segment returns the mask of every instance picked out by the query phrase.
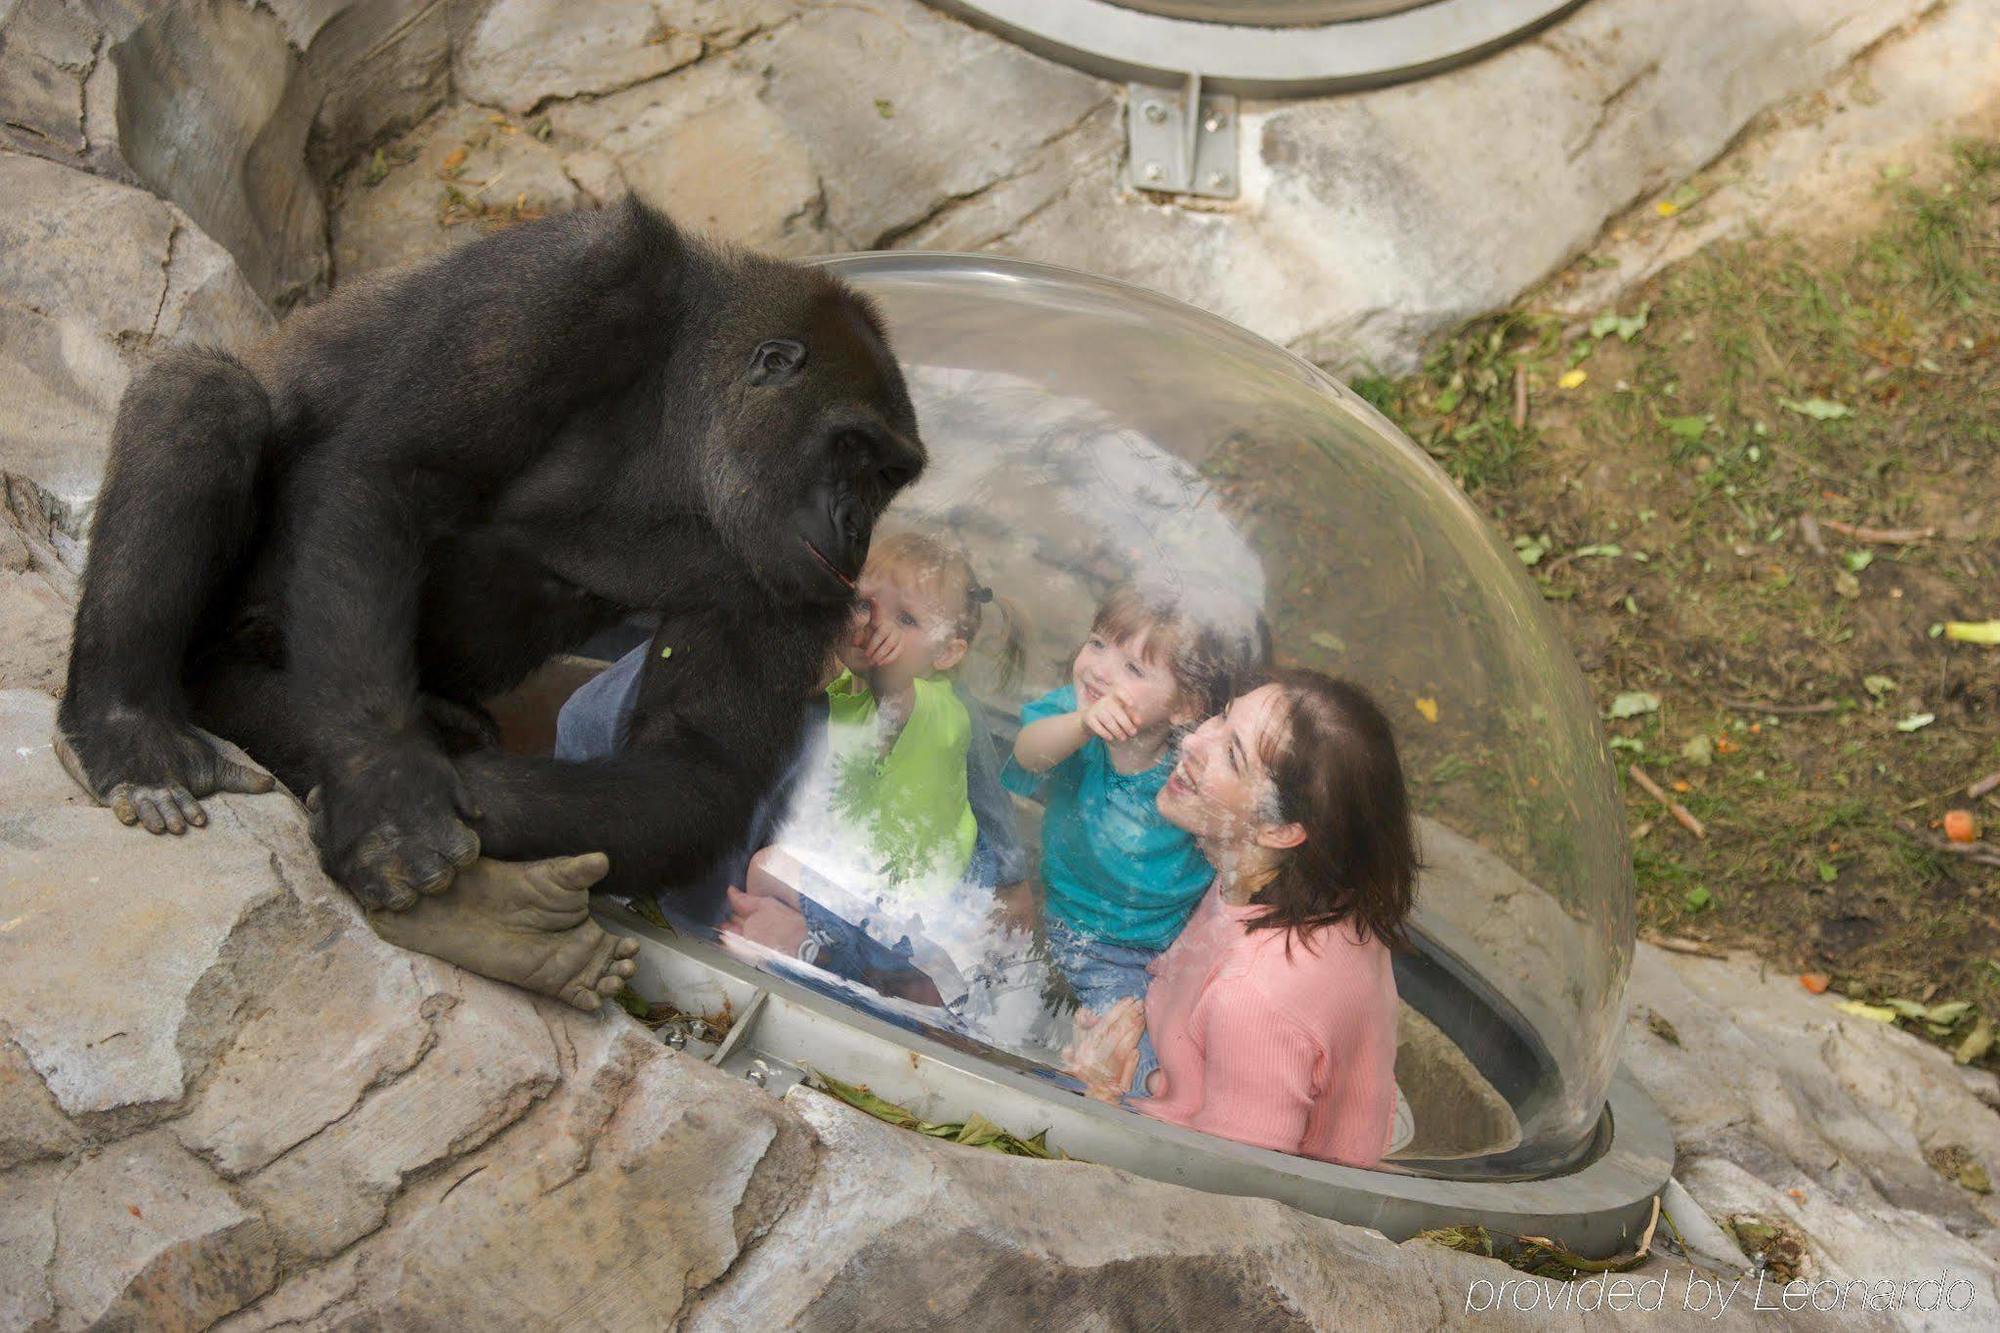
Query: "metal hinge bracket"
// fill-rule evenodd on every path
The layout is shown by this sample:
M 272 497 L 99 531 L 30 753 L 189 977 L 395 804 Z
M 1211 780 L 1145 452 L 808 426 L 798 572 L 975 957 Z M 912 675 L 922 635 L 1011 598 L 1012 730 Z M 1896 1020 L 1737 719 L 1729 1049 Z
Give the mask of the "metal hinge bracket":
M 1154 192 L 1233 200 L 1239 194 L 1239 145 L 1237 100 L 1233 95 L 1203 92 L 1198 73 L 1187 73 L 1179 91 L 1143 83 L 1127 84 L 1128 171 L 1132 187 Z

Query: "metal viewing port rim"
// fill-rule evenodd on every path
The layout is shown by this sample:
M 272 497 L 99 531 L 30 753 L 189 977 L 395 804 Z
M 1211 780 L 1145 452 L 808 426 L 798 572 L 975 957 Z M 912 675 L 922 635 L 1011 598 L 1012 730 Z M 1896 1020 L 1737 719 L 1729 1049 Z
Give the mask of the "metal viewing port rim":
M 662 929 L 608 900 L 596 906 L 606 923 L 641 941 L 635 991 L 697 1013 L 725 998 L 736 1019 L 724 1041 L 705 1054 L 710 1062 L 786 1096 L 808 1067 L 860 1085 L 933 1121 L 963 1120 L 975 1112 L 1022 1134 L 1046 1128 L 1049 1142 L 1079 1159 L 1214 1193 L 1268 1198 L 1326 1218 L 1373 1228 L 1398 1241 L 1434 1227 L 1475 1223 L 1508 1234 L 1554 1235 L 1581 1254 L 1607 1255 L 1628 1250 L 1647 1226 L 1654 1197 L 1667 1185 L 1675 1149 L 1667 1123 L 1622 1068 L 1610 1086 L 1597 1133 L 1602 1148 L 1580 1167 L 1532 1179 L 1456 1180 L 1344 1166 L 1229 1142 L 1093 1101 L 1002 1064 L 1003 1056 L 976 1054 L 838 1002 L 793 979 L 761 971 L 710 945 Z
M 1190 72 L 1199 74 L 1205 88 L 1238 95 L 1286 97 L 1378 86 L 1421 77 L 1482 56 L 1536 31 L 1581 4 L 1583 0 L 1432 0 L 1390 8 L 1381 0 L 1323 0 L 1315 4 L 1253 3 L 1241 6 L 1217 0 L 929 0 L 933 4 L 1044 56 L 1105 77 L 1156 84 L 1177 84 Z M 1226 21 L 1169 15 L 1180 15 L 1230 12 L 1238 16 Z M 1373 14 L 1326 23 L 1327 14 Z M 1306 21 L 1286 16 L 1292 12 L 1311 15 Z

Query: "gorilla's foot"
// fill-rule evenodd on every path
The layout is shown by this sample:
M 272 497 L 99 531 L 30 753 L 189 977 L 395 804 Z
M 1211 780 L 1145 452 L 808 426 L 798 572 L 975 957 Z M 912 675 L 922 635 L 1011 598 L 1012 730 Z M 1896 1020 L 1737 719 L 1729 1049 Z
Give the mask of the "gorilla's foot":
M 127 708 L 115 708 L 88 719 L 64 715 L 52 739 L 55 753 L 69 775 L 98 803 L 109 806 L 124 825 L 142 824 L 150 833 L 182 835 L 188 828 L 205 826 L 207 818 L 198 798 L 221 792 L 260 794 L 274 790 L 273 775 L 236 762 L 224 754 L 221 740 L 200 728 Z
M 589 915 L 589 887 L 608 873 L 609 861 L 601 852 L 523 864 L 481 858 L 457 874 L 443 893 L 423 898 L 405 912 L 370 911 L 369 923 L 387 942 L 448 961 L 480 975 L 563 1000 L 581 1010 L 595 1011 L 607 996 L 615 995 L 635 969 L 636 941 L 607 934 Z

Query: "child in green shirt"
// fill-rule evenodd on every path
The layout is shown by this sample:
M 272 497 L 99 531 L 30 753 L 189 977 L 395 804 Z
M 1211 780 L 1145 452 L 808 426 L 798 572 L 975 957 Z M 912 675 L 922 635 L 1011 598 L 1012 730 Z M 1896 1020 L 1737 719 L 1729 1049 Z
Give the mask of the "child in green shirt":
M 753 858 L 745 882 L 746 900 L 732 899 L 732 916 L 764 920 L 769 910 L 746 899 L 768 897 L 800 914 L 765 943 L 782 948 L 801 927 L 800 957 L 811 951 L 814 934 L 838 934 L 840 925 L 865 927 L 863 903 L 909 906 L 973 880 L 994 887 L 995 868 L 968 795 L 967 762 L 972 722 L 951 681 L 990 606 L 998 605 L 1004 622 L 1001 674 L 1017 673 L 1022 652 L 1020 621 L 1011 606 L 978 581 L 963 551 L 925 533 L 903 532 L 877 538 L 857 585 L 859 602 L 854 633 L 835 649 L 841 672 L 828 687 L 828 806 L 837 826 L 830 838 L 795 829 L 785 841 L 808 844 L 816 864 L 810 867 L 784 845 L 769 847 Z

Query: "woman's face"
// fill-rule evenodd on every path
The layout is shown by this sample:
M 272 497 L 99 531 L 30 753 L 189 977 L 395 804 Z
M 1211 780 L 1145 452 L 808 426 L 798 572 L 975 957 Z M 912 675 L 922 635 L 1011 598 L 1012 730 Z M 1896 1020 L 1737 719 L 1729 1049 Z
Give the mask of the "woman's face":
M 1262 756 L 1273 737 L 1270 732 L 1283 724 L 1284 702 L 1280 687 L 1271 683 L 1234 699 L 1223 712 L 1205 721 L 1182 742 L 1179 761 L 1156 801 L 1163 818 L 1198 838 L 1220 844 L 1240 843 L 1252 840 L 1275 820 L 1275 792 Z

